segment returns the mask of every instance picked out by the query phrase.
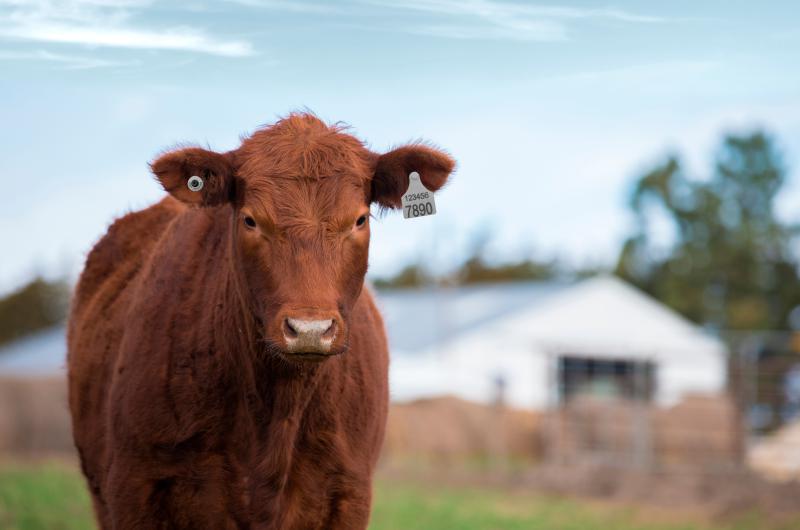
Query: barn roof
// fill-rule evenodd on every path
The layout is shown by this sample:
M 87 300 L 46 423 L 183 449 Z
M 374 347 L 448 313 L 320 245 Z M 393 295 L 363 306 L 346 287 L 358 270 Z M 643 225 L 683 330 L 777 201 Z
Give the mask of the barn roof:
M 444 342 L 497 320 L 540 305 L 556 294 L 570 287 L 571 282 L 547 281 L 535 281 L 460 287 L 434 287 L 406 290 L 385 290 L 376 292 L 377 302 L 383 314 L 388 332 L 391 350 L 395 352 L 414 353 Z
M 618 278 L 611 276 L 599 276 L 576 282 L 528 282 L 452 288 L 378 292 L 378 302 L 384 314 L 392 353 L 422 353 L 434 348 L 441 349 L 457 342 L 491 340 L 499 336 L 507 340 L 515 340 L 578 354 L 657 357 L 662 354 L 671 356 L 700 351 L 720 351 L 722 346 L 719 340 L 650 296 Z
M 546 306 L 527 309 L 493 327 L 492 332 L 510 336 L 515 331 L 525 340 L 534 340 L 542 347 L 564 353 L 584 354 L 595 357 L 644 357 L 654 360 L 688 356 L 699 361 L 701 356 L 718 356 L 724 353 L 725 347 L 722 340 L 632 285 L 614 276 L 598 276 L 578 283 L 549 301 Z

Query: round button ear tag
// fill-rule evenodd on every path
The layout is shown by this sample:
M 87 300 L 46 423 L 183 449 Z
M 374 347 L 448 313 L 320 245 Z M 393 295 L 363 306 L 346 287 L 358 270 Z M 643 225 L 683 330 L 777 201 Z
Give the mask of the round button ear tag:
M 433 215 L 437 212 L 433 193 L 425 187 L 421 180 L 418 172 L 414 171 L 409 174 L 409 183 L 407 191 L 401 197 L 401 202 L 403 210 L 403 217 L 407 219 Z
M 204 182 L 202 178 L 198 176 L 191 176 L 188 180 L 187 185 L 190 190 L 194 192 L 199 192 L 204 187 Z

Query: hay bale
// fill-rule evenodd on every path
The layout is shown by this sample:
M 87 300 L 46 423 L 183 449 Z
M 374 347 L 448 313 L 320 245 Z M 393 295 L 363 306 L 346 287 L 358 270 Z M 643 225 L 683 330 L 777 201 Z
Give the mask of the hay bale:
M 737 418 L 735 405 L 728 396 L 697 395 L 688 395 L 681 402 L 670 408 L 656 411 L 655 420 L 656 434 L 655 438 L 658 461 L 662 466 L 679 465 L 701 465 L 707 468 L 714 467 L 729 467 L 737 462 L 737 446 L 740 427 Z
M 572 400 L 559 409 L 547 414 L 543 420 L 546 452 L 550 460 L 560 462 L 628 465 L 650 467 L 685 467 L 728 468 L 736 464 L 738 435 L 735 405 L 725 396 L 708 396 L 690 395 L 673 407 L 662 409 L 645 403 L 626 400 L 613 400 L 579 397 Z
M 30 455 L 34 454 L 73 453 L 74 449 L 71 433 L 71 426 L 67 402 L 67 387 L 65 379 L 56 377 L 36 378 L 2 377 L 0 381 L 0 452 L 14 454 Z
M 497 406 L 488 406 L 470 402 L 453 397 L 442 397 L 391 405 L 389 415 L 383 453 L 385 458 L 430 457 L 439 462 L 448 462 L 473 458 L 514 457 L 533 459 L 537 457 L 537 417 L 534 413 Z

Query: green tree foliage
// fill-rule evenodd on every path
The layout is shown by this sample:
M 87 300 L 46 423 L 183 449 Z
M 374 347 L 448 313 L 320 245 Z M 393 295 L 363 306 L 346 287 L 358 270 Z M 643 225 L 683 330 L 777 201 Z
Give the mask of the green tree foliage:
M 67 314 L 69 295 L 69 285 L 64 281 L 49 282 L 41 278 L 36 278 L 25 286 L 0 300 L 0 344 L 6 343 L 23 336 L 54 325 L 63 321 Z
M 729 329 L 778 329 L 786 327 L 788 313 L 800 302 L 797 259 L 790 248 L 798 229 L 778 219 L 775 210 L 776 199 L 785 182 L 786 170 L 771 138 L 763 132 L 727 136 L 722 143 L 710 179 L 689 178 L 678 157 L 671 157 L 641 177 L 635 185 L 629 204 L 637 219 L 637 228 L 624 244 L 617 265 L 617 273 L 695 321 Z M 652 230 L 656 217 L 666 215 L 674 228 L 674 243 L 660 249 Z
M 493 265 L 489 264 L 480 256 L 472 256 L 461 266 L 457 273 L 458 283 L 463 284 L 491 283 L 517 281 L 546 280 L 556 276 L 556 265 L 550 262 L 540 262 L 529 259 L 508 263 L 504 263 Z
M 469 256 L 459 268 L 454 273 L 455 283 L 464 285 L 484 283 L 542 280 L 550 279 L 556 276 L 558 268 L 556 261 L 540 261 L 528 258 L 517 261 L 496 263 L 490 257 L 491 253 L 489 247 L 492 237 L 492 230 L 487 226 L 477 232 L 473 235 Z
M 445 277 L 437 278 L 428 273 L 422 265 L 416 264 L 408 265 L 395 275 L 387 278 L 379 278 L 374 281 L 375 286 L 380 289 L 399 289 L 414 288 L 432 284 L 445 285 L 471 285 L 471 284 L 542 280 L 551 279 L 559 274 L 557 266 L 554 262 L 543 262 L 527 259 L 506 263 L 490 264 L 481 256 L 474 255 L 469 258 L 450 275 Z
M 374 281 L 375 286 L 380 289 L 405 289 L 419 287 L 430 284 L 433 280 L 421 264 L 409 264 L 395 275 L 388 278 L 379 278 Z
M 538 261 L 530 258 L 509 262 L 504 262 L 493 264 L 486 256 L 485 243 L 474 244 L 471 254 L 462 264 L 449 274 L 441 277 L 436 277 L 426 270 L 422 264 L 409 264 L 393 277 L 376 279 L 374 283 L 377 288 L 390 289 L 414 288 L 432 284 L 443 285 L 468 285 L 484 283 L 494 283 L 520 281 L 547 280 L 559 276 L 561 272 L 556 261 Z

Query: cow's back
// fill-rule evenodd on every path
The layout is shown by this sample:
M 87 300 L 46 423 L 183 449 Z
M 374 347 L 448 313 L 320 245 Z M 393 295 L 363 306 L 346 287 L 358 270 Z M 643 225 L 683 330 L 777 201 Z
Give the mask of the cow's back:
M 107 450 L 105 446 L 108 392 L 123 330 L 128 317 L 127 310 L 140 273 L 152 250 L 165 228 L 185 207 L 170 197 L 148 208 L 128 214 L 114 222 L 88 255 L 84 270 L 74 293 L 69 323 L 67 361 L 69 385 L 69 403 L 73 421 L 73 435 L 80 454 L 83 468 L 95 497 L 99 518 L 104 519 L 100 487 Z

